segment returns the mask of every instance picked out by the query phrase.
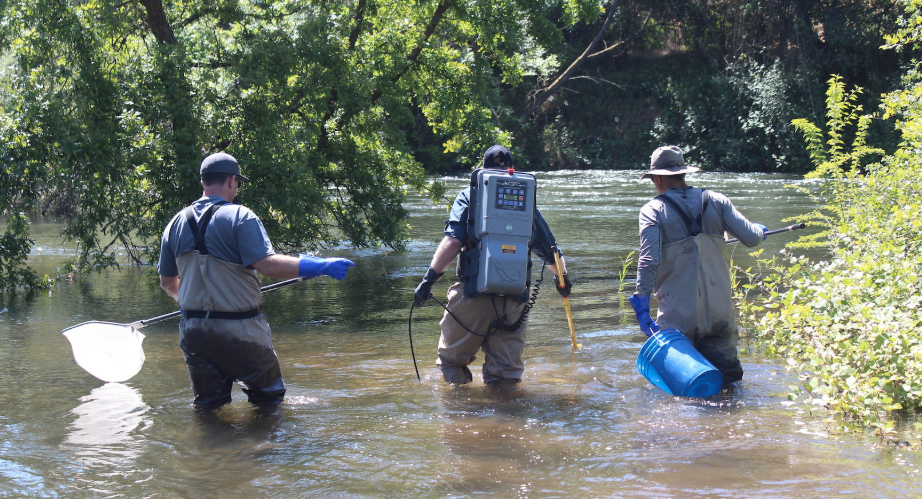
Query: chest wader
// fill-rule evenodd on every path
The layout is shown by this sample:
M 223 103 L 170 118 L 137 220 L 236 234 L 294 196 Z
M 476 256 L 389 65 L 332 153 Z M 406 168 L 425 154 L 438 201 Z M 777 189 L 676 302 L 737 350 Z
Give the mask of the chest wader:
M 468 367 L 475 359 L 478 351 L 484 351 L 483 378 L 485 383 L 494 384 L 504 380 L 519 382 L 524 372 L 523 354 L 527 322 L 531 268 L 530 245 L 533 233 L 536 204 L 536 181 L 533 175 L 508 169 L 480 168 L 471 173 L 467 226 L 468 240 L 458 259 L 457 269 L 459 281 L 449 288 L 447 310 L 442 319 L 437 365 L 446 381 L 459 384 L 472 382 L 472 374 Z M 470 331 L 483 332 L 474 335 Z
M 702 221 L 709 205 L 707 190 L 702 192 L 702 211 L 696 220 L 692 220 L 689 214 L 672 200 L 663 195 L 656 197 L 677 212 L 684 222 L 688 231 L 688 237 L 663 246 L 654 295 L 659 303 L 657 322 L 662 329 L 673 328 L 680 331 L 693 342 L 695 348 L 717 368 L 724 377 L 725 386 L 742 378 L 743 371 L 737 355 L 738 332 L 732 299 L 729 268 L 724 257 L 725 240 L 722 235 L 702 233 Z
M 260 283 L 256 272 L 241 265 L 221 260 L 210 255 L 205 244 L 205 235 L 210 219 L 222 203 L 210 205 L 197 223 L 191 206 L 183 213 L 195 240 L 195 249 L 177 257 L 180 278 L 179 301 L 183 317 L 180 323 L 180 345 L 183 351 L 195 396 L 193 404 L 201 408 L 213 408 L 230 402 L 233 382 L 239 380 L 250 402 L 261 405 L 275 405 L 280 403 L 285 390 L 277 357 L 272 346 L 270 329 L 265 317 L 258 311 L 261 304 Z

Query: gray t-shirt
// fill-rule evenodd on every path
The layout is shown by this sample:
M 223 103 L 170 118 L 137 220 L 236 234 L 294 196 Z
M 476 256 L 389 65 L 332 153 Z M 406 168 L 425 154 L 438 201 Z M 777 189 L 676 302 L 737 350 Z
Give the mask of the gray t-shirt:
M 644 295 L 652 293 L 655 285 L 660 263 L 662 246 L 690 237 L 683 219 L 670 207 L 660 200 L 654 199 L 643 205 L 640 213 L 639 222 L 641 246 L 638 264 L 636 292 Z M 708 212 L 702 222 L 702 232 L 722 236 L 724 232 L 728 232 L 739 238 L 742 243 L 750 247 L 758 245 L 763 239 L 762 230 L 747 220 L 733 205 L 729 198 L 719 192 L 708 190 L 709 198 Z M 693 220 L 701 213 L 702 189 L 691 187 L 687 189 L 671 189 L 663 193 L 686 210 Z
M 221 260 L 249 267 L 254 263 L 268 256 L 275 254 L 270 240 L 259 218 L 251 210 L 241 205 L 227 204 L 220 207 L 215 211 L 205 234 L 205 245 L 212 256 Z M 195 249 L 194 237 L 186 220 L 184 210 L 179 212 L 167 226 L 163 234 L 158 270 L 159 274 L 168 277 L 178 276 L 176 258 Z M 224 199 L 217 196 L 203 197 L 192 204 L 197 222 L 209 206 Z

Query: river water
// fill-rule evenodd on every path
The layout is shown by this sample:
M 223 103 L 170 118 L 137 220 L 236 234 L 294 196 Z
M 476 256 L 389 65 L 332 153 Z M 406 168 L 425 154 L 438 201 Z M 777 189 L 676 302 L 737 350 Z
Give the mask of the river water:
M 744 354 L 745 380 L 733 391 L 706 400 L 673 398 L 652 386 L 636 372 L 636 357 L 643 340 L 626 300 L 633 283 L 619 293 L 620 264 L 637 245 L 637 211 L 655 193 L 635 172 L 598 171 L 539 173 L 539 205 L 565 252 L 575 290 L 570 298 L 580 349 L 573 353 L 561 298 L 549 287 L 542 290 L 530 318 L 524 380 L 516 391 L 493 392 L 479 381 L 460 387 L 444 385 L 434 364 L 440 308 L 432 303 L 413 311 L 413 341 L 422 381 L 417 381 L 408 335 L 411 296 L 441 236 L 447 209 L 412 195 L 407 203 L 414 231 L 406 252 L 335 248 L 323 254 L 353 258 L 357 265 L 343 282 L 320 278 L 265 294 L 265 307 L 289 392 L 279 411 L 259 413 L 236 387 L 232 404 L 205 418 L 190 410 L 191 391 L 173 319 L 145 327 L 146 362 L 140 373 L 126 383 L 103 383 L 77 367 L 62 329 L 91 319 L 127 323 L 175 311 L 175 304 L 161 292 L 151 269 L 130 268 L 59 283 L 48 291 L 4 297 L 0 311 L 0 497 L 134 498 L 211 497 L 303 497 L 732 498 L 921 497 L 920 455 L 884 444 L 872 435 L 836 435 L 785 397 L 794 380 L 775 359 Z M 689 183 L 725 192 L 747 216 L 772 228 L 789 224 L 781 220 L 810 210 L 806 196 L 782 186 L 800 179 L 767 175 L 697 174 Z M 37 220 L 34 226 L 38 246 L 31 260 L 35 269 L 49 273 L 69 252 L 56 237 L 61 225 Z M 766 254 L 777 253 L 793 235 L 772 236 L 764 243 Z M 731 248 L 734 262 L 752 261 L 745 248 Z M 432 291 L 442 298 L 451 279 L 443 279 Z M 446 178 L 455 193 L 466 179 Z

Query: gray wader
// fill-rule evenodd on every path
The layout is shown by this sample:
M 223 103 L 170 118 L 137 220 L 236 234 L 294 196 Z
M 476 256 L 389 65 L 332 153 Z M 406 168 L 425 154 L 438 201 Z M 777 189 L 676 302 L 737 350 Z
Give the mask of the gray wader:
M 661 329 L 676 328 L 692 341 L 697 350 L 723 374 L 725 386 L 743 378 L 743 370 L 737 354 L 738 332 L 735 312 L 732 300 L 729 268 L 724 256 L 725 240 L 722 236 L 704 233 L 699 234 L 663 246 L 661 260 L 655 288 L 654 296 L 659 302 L 657 321 Z
M 264 315 L 259 313 L 261 302 L 260 284 L 256 271 L 237 264 L 224 261 L 209 255 L 204 244 L 204 234 L 211 216 L 217 205 L 212 205 L 199 223 L 195 222 L 190 208 L 186 210 L 187 220 L 196 238 L 196 249 L 177 257 L 180 278 L 179 291 L 179 303 L 184 315 L 180 323 L 180 343 L 188 369 L 195 396 L 194 406 L 204 408 L 212 408 L 231 402 L 231 387 L 236 379 L 241 382 L 250 402 L 259 405 L 274 405 L 279 404 L 286 391 L 277 357 L 272 345 L 270 328 Z

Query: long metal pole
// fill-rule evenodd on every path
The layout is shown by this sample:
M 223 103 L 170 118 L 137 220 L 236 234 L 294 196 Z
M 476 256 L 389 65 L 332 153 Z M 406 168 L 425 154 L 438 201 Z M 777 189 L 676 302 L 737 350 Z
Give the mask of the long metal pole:
M 805 223 L 798 223 L 785 227 L 777 229 L 767 231 L 764 233 L 766 236 L 795 230 L 802 229 L 805 227 Z M 734 238 L 726 241 L 726 244 L 730 244 L 732 243 L 739 242 L 739 238 Z

